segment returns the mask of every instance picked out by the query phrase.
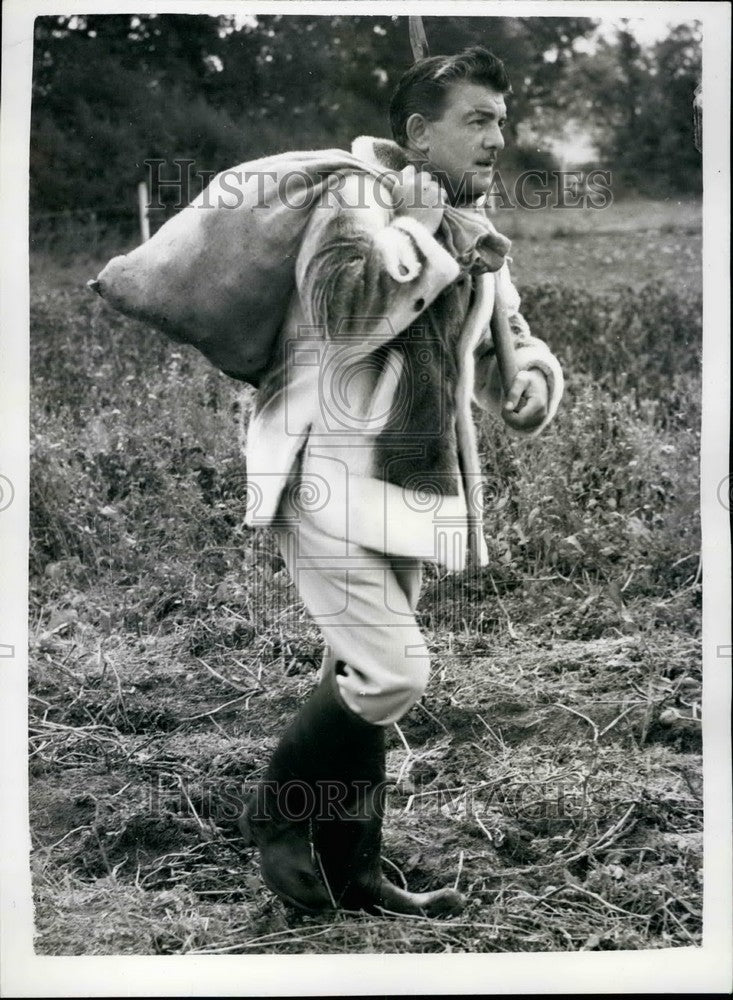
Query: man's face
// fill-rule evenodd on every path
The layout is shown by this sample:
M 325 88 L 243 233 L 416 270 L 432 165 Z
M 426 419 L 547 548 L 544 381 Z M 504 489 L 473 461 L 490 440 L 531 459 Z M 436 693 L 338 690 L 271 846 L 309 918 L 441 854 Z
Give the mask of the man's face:
M 425 150 L 431 167 L 444 176 L 449 183 L 452 200 L 472 201 L 490 189 L 492 169 L 498 154 L 504 147 L 503 130 L 507 112 L 503 94 L 490 87 L 460 80 L 452 86 L 446 96 L 446 105 L 442 116 L 438 121 L 426 122 L 424 137 L 427 144 Z

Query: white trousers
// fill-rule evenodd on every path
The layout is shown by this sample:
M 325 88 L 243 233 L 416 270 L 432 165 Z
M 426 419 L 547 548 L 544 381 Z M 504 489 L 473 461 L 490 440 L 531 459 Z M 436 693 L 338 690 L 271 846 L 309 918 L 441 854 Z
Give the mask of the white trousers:
M 350 709 L 371 723 L 386 726 L 400 719 L 423 694 L 429 677 L 429 653 L 414 616 L 422 580 L 422 561 L 407 557 L 390 556 L 326 534 L 305 511 L 295 509 L 284 496 L 273 530 L 288 571 L 305 606 L 322 633 L 325 644 L 323 672 L 335 669 L 341 695 Z

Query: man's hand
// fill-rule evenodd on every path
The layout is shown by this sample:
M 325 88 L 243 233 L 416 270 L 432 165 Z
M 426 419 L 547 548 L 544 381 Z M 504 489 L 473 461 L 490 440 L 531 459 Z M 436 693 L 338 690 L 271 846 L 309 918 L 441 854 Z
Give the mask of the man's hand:
M 436 232 L 442 220 L 446 196 L 444 190 L 430 174 L 424 171 L 418 172 L 413 165 L 408 165 L 398 175 L 392 194 L 396 210 L 399 215 L 407 215 L 422 223 L 432 235 Z
M 548 401 L 549 396 L 547 382 L 543 373 L 539 369 L 520 370 L 513 380 L 510 391 L 502 407 L 502 417 L 509 426 L 517 430 L 531 430 L 540 425 L 547 415 Z

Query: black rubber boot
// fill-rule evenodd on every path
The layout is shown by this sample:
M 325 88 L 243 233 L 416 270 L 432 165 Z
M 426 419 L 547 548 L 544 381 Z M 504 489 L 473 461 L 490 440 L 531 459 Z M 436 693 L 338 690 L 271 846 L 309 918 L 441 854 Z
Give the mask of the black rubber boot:
M 285 733 L 273 755 L 265 777 L 250 796 L 239 826 L 246 841 L 259 847 L 262 878 L 268 887 L 286 902 L 313 913 L 333 907 L 432 915 L 457 912 L 465 905 L 461 894 L 450 888 L 430 893 L 410 893 L 391 884 L 381 872 L 381 833 L 386 793 L 384 728 L 365 721 L 348 708 L 341 697 L 334 671 L 328 673 Z M 315 857 L 311 845 L 311 825 Z
M 268 887 L 285 901 L 309 912 L 332 908 L 336 903 L 323 879 L 311 848 L 311 824 L 316 815 L 333 813 L 337 801 L 346 799 L 346 788 L 362 776 L 362 761 L 373 759 L 376 746 L 383 746 L 384 732 L 353 714 L 342 701 L 335 679 L 331 673 L 318 686 L 281 739 L 268 766 L 265 778 L 250 795 L 239 822 L 240 830 L 246 842 L 259 847 L 262 878 Z
M 321 871 L 336 905 L 346 909 L 430 915 L 453 914 L 463 910 L 466 901 L 460 893 L 450 888 L 424 893 L 413 893 L 395 886 L 383 875 L 381 866 L 382 826 L 386 803 L 385 735 L 383 727 L 369 724 L 349 710 L 335 693 L 342 706 L 344 732 L 343 751 L 339 759 L 341 800 L 330 802 L 332 816 L 318 815 L 314 827 L 314 845 Z M 335 677 L 330 682 L 337 693 Z

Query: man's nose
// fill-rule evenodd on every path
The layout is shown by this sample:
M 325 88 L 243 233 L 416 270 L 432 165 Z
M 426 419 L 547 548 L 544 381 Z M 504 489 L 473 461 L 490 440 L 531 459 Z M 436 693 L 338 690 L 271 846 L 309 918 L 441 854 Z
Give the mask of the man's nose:
M 504 138 L 502 133 L 498 126 L 494 126 L 485 133 L 483 144 L 485 148 L 501 151 L 505 145 Z

